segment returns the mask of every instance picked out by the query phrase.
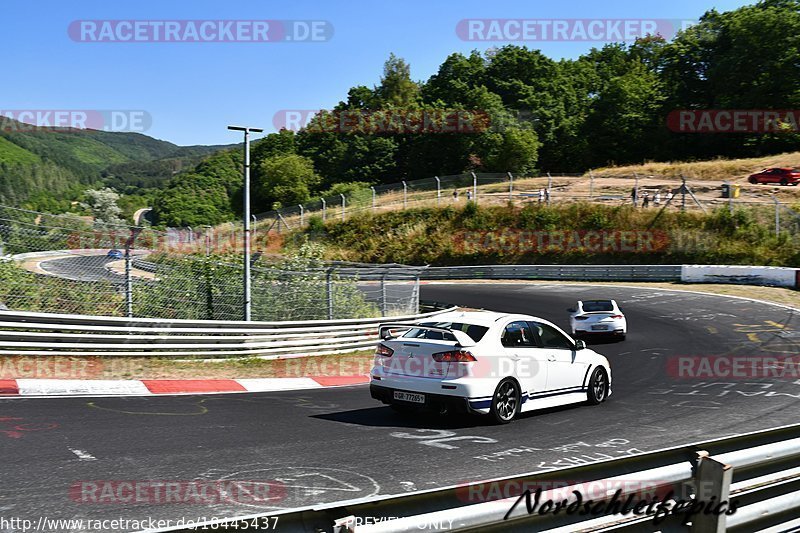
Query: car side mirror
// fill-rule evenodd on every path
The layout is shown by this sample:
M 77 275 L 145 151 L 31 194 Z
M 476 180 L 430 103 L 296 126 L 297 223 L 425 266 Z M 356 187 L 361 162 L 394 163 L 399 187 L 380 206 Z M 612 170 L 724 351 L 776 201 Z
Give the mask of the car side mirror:
M 574 308 L 569 308 L 568 307 L 567 312 L 572 313 L 576 312 L 576 309 Z
M 575 347 L 576 351 L 579 351 L 585 349 L 586 347 L 585 341 L 579 339 L 575 341 Z

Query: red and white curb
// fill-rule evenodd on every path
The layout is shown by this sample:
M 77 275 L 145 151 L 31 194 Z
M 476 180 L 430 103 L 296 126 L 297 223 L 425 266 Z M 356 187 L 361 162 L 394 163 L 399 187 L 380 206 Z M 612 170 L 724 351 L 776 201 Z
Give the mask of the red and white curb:
M 369 382 L 369 376 L 320 376 L 316 377 L 282 378 L 221 379 L 174 380 L 170 379 L 140 380 L 81 380 L 59 379 L 0 379 L 0 397 L 39 396 L 132 396 L 194 394 L 261 392 L 299 390 L 364 384 Z

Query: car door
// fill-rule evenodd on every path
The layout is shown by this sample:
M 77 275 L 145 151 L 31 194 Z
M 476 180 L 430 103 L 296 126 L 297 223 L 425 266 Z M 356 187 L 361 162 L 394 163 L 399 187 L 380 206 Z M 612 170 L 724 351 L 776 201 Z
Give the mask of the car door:
M 526 321 L 512 321 L 507 324 L 501 334 L 501 343 L 505 354 L 505 359 L 511 363 L 515 369 L 514 373 L 519 380 L 523 390 L 530 393 L 545 391 L 547 386 L 548 362 L 545 353 L 540 346 Z M 510 373 L 503 370 L 504 375 Z
M 553 392 L 561 391 L 582 386 L 588 366 L 588 362 L 580 356 L 580 352 L 576 351 L 573 341 L 559 330 L 551 325 L 543 322 L 530 322 L 529 324 L 534 335 L 539 337 L 541 348 L 548 363 L 547 390 Z

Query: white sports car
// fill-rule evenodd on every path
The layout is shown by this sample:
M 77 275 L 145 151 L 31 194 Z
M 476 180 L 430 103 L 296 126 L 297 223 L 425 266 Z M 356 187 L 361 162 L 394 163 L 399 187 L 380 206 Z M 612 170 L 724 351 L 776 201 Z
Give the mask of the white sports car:
M 626 319 L 615 300 L 585 300 L 578 301 L 576 307 L 569 309 L 571 330 L 574 337 L 591 334 L 615 335 L 624 341 L 627 333 L 627 324 Z
M 575 341 L 552 323 L 533 316 L 482 311 L 458 311 L 435 316 L 415 325 L 385 324 L 380 327 L 381 340 L 377 347 L 370 385 L 371 397 L 402 411 L 424 408 L 433 409 L 443 413 L 456 411 L 487 415 L 496 423 L 508 423 L 522 412 L 580 402 L 599 404 L 611 394 L 611 367 L 605 357 L 587 348 L 582 340 Z

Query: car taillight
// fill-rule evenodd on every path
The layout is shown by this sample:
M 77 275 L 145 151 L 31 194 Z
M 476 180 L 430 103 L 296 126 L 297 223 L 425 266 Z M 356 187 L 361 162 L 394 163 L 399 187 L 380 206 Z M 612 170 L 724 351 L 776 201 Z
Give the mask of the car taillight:
M 624 318 L 624 316 L 620 314 L 616 314 L 618 315 L 611 315 L 610 318 L 615 319 L 620 319 Z
M 452 351 L 436 353 L 432 355 L 433 359 L 437 362 L 473 362 L 477 359 L 468 351 L 459 350 L 457 351 Z
M 575 319 L 576 320 L 580 320 L 578 321 L 585 320 L 586 320 L 590 317 L 583 315 L 574 317 Z
M 381 356 L 386 357 L 390 357 L 393 355 L 394 351 L 390 348 L 382 344 L 378 344 L 375 354 Z

